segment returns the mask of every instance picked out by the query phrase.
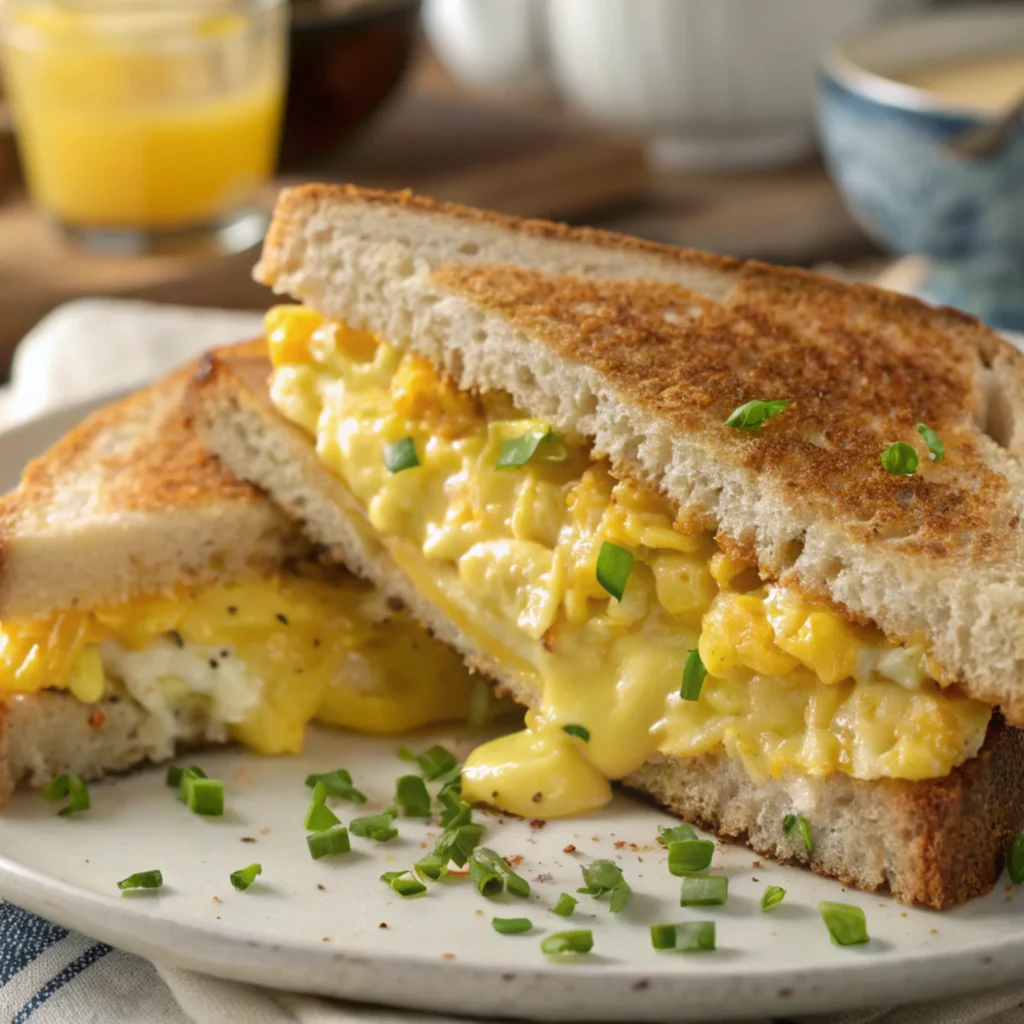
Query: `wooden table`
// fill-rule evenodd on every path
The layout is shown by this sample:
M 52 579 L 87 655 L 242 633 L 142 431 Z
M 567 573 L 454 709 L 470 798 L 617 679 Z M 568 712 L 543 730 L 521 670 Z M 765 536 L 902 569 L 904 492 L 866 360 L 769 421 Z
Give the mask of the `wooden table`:
M 651 171 L 637 142 L 613 138 L 558 111 L 524 109 L 466 96 L 451 88 L 433 62 L 426 62 L 406 93 L 381 116 L 378 122 L 329 166 L 309 170 L 309 179 L 348 181 L 385 187 L 409 187 L 425 193 L 517 214 L 588 223 L 684 245 L 803 265 L 856 258 L 872 251 L 870 245 L 847 216 L 819 161 L 768 173 L 667 175 Z M 264 309 L 271 297 L 249 277 L 256 250 L 231 257 L 105 257 L 71 248 L 45 223 L 15 188 L 0 200 L 0 375 L 4 372 L 14 345 L 39 318 L 59 303 L 88 295 L 132 297 L 207 306 Z M 266 194 L 269 205 L 277 187 Z

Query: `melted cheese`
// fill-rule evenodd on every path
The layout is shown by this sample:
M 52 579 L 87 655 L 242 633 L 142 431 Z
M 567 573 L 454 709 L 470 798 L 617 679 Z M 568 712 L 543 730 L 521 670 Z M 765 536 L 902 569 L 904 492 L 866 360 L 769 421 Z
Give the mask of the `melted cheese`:
M 578 438 L 558 438 L 517 469 L 496 468 L 503 440 L 548 431 L 548 424 L 525 418 L 502 395 L 468 396 L 440 378 L 425 361 L 337 323 L 320 323 L 310 311 L 278 308 L 268 318 L 273 401 L 284 414 L 314 435 L 320 458 L 346 482 L 360 512 L 417 587 L 537 700 L 526 733 L 485 744 L 467 762 L 463 785 L 467 796 L 530 816 L 556 816 L 600 806 L 611 794 L 606 780 L 623 778 L 656 753 L 680 758 L 725 753 L 760 778 L 789 772 L 917 779 L 943 775 L 979 750 L 991 710 L 930 680 L 921 647 L 891 645 L 877 630 L 852 626 L 829 609 L 768 583 L 717 549 L 711 536 L 682 531 L 663 498 L 611 475 Z M 631 550 L 635 562 L 621 601 L 611 598 L 595 578 L 598 553 L 606 540 Z M 679 690 L 686 659 L 696 647 L 709 671 L 698 701 L 682 700 Z M 414 441 L 420 465 L 394 474 L 385 465 L 386 446 L 408 436 Z M 570 723 L 588 729 L 587 743 L 565 735 Z
M 139 598 L 118 606 L 66 611 L 46 619 L 0 623 L 0 693 L 31 693 L 43 688 L 69 690 L 77 699 L 91 703 L 124 691 L 164 724 L 202 716 L 208 740 L 235 738 L 254 751 L 271 754 L 300 752 L 307 723 L 314 719 L 373 733 L 400 732 L 432 722 L 466 717 L 472 685 L 467 672 L 452 651 L 420 629 L 406 613 L 390 612 L 375 591 L 352 577 L 326 579 L 286 574 L 272 578 L 255 578 Z

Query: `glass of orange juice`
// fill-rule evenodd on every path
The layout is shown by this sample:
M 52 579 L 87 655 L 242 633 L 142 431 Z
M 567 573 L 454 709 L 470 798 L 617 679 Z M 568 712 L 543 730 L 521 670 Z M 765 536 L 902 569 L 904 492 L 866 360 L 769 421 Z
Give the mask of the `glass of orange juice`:
M 3 0 L 0 4 L 0 45 L 5 83 L 29 191 L 35 202 L 77 241 L 114 251 L 151 251 L 212 246 L 235 252 L 259 241 L 267 221 L 258 199 L 275 166 L 285 84 L 287 9 L 286 0 Z

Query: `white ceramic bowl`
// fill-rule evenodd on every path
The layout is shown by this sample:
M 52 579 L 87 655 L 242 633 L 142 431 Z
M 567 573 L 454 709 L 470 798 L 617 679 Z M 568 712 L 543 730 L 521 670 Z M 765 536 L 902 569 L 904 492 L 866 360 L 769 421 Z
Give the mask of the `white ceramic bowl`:
M 794 159 L 814 148 L 813 116 L 816 62 L 824 48 L 848 32 L 880 18 L 923 5 L 928 0 L 426 0 L 426 28 L 439 54 L 456 76 L 469 84 L 534 94 L 541 88 L 553 88 L 582 113 L 615 129 L 650 137 L 652 156 L 661 164 L 696 166 L 762 166 Z

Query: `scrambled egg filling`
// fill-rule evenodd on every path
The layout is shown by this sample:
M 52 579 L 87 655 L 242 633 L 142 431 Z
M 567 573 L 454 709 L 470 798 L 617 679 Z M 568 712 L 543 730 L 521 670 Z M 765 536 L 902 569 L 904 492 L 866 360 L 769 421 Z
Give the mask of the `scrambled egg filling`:
M 435 721 L 467 716 L 472 685 L 467 671 L 452 651 L 425 633 L 405 612 L 391 612 L 376 592 L 354 577 L 284 574 L 271 578 L 256 577 L 138 598 L 122 605 L 63 611 L 47 619 L 0 622 L 0 693 L 31 693 L 44 689 L 65 689 L 85 703 L 96 703 L 108 695 L 135 699 L 161 725 L 162 744 L 153 757 L 171 757 L 175 738 L 236 739 L 252 750 L 268 754 L 300 752 L 307 723 L 314 719 L 371 733 L 395 733 Z
M 946 690 L 929 678 L 923 648 L 888 644 L 878 630 L 853 626 L 832 611 L 760 578 L 717 548 L 711 536 L 683 531 L 665 499 L 626 480 L 617 480 L 579 438 L 554 436 L 547 424 L 523 417 L 503 394 L 478 397 L 461 392 L 420 358 L 298 307 L 279 307 L 268 314 L 267 333 L 274 370 L 271 392 L 277 408 L 315 437 L 320 458 L 346 482 L 358 512 L 417 586 L 537 699 L 525 732 L 487 743 L 468 759 L 463 779 L 466 795 L 530 817 L 576 813 L 602 805 L 611 796 L 608 780 L 626 777 L 656 752 L 677 758 L 723 753 L 741 760 L 755 777 L 778 776 L 789 770 L 816 775 L 840 771 L 862 779 L 941 777 L 980 749 L 991 709 Z M 621 601 L 611 597 L 597 580 L 596 563 L 605 540 L 632 552 L 634 562 Z M 691 650 L 698 649 L 708 673 L 697 700 L 683 700 L 679 689 Z M 503 441 L 527 436 L 541 439 L 524 465 L 498 468 Z M 414 444 L 417 464 L 394 472 L 387 466 L 389 447 L 408 438 Z M 583 726 L 590 739 L 566 734 L 566 725 Z

